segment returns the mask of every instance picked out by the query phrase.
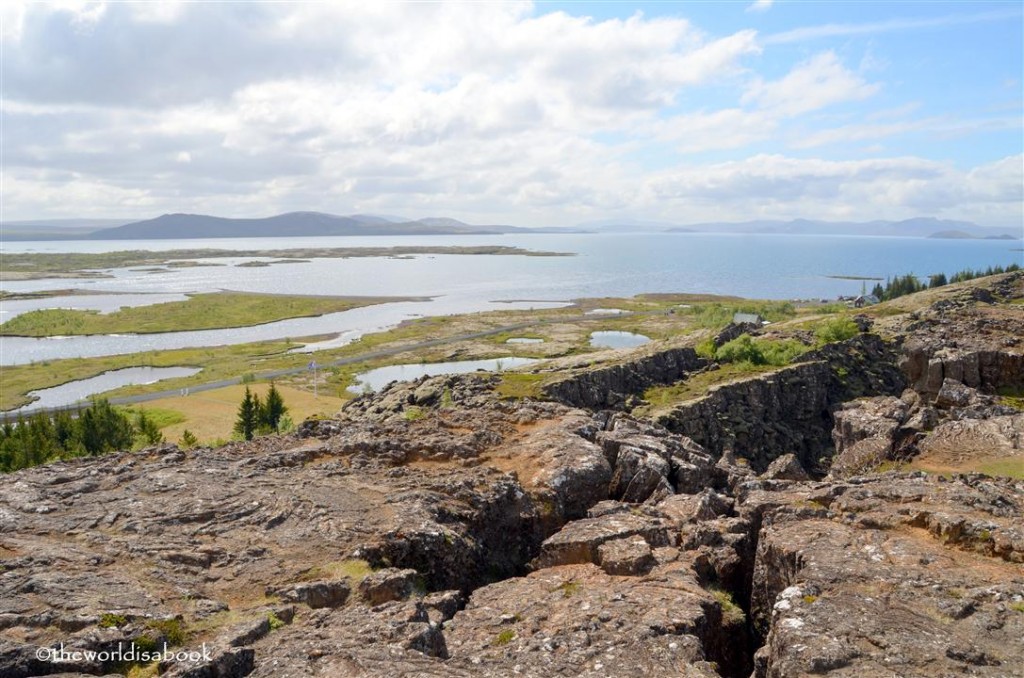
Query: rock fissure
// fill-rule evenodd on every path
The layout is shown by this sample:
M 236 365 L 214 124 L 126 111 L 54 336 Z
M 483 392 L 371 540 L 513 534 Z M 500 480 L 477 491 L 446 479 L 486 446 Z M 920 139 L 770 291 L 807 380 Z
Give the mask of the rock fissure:
M 306 676 L 598 676 L 778 678 L 795 675 L 1014 676 L 1024 647 L 1024 481 L 973 474 L 877 473 L 878 465 L 957 450 L 1020 450 L 1023 415 L 985 390 L 1020 383 L 1009 358 L 985 363 L 976 386 L 959 379 L 945 361 L 937 388 L 903 389 L 919 382 L 903 362 L 907 318 L 878 319 L 872 333 L 824 348 L 785 370 L 721 387 L 704 397 L 675 407 L 665 426 L 611 410 L 651 383 L 668 383 L 700 367 L 686 351 L 629 363 L 559 388 L 580 403 L 502 401 L 495 391 L 497 377 L 439 377 L 398 384 L 352 401 L 336 419 L 304 423 L 297 434 L 186 452 L 168 446 L 18 471 L 0 482 L 0 675 L 17 678 L 60 671 L 96 676 L 121 667 L 95 662 L 54 665 L 37 660 L 36 651 L 59 644 L 95 650 L 126 642 L 213 648 L 213 661 L 164 665 L 162 675 L 279 678 Z M 968 321 L 977 327 L 987 310 L 952 296 L 913 319 L 925 344 Z M 987 339 L 959 340 L 962 350 L 1017 355 L 1004 332 L 1021 326 L 1019 314 L 983 325 Z

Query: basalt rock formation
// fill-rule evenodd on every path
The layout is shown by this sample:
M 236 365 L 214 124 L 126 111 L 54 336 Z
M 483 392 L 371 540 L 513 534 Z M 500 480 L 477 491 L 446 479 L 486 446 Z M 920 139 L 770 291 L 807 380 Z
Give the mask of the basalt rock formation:
M 667 426 L 603 408 L 499 398 L 496 377 L 439 377 L 394 385 L 350 402 L 335 419 L 305 422 L 296 433 L 186 452 L 171 445 L 17 471 L 0 479 L 0 676 L 124 674 L 132 663 L 87 654 L 60 664 L 43 656 L 54 647 L 100 652 L 121 646 L 206 651 L 209 658 L 164 659 L 161 675 L 193 678 L 335 676 L 711 677 L 1024 675 L 1024 481 L 973 474 L 869 473 L 877 464 L 936 446 L 1020 448 L 1022 413 L 983 391 L 995 384 L 1019 384 L 1012 372 L 971 387 L 946 375 L 936 390 L 913 391 L 914 376 L 898 370 L 911 336 L 889 319 L 877 331 L 807 356 L 806 362 L 729 385 L 673 410 Z M 558 392 L 584 395 L 606 387 L 622 397 L 638 384 L 677 380 L 686 360 L 668 360 L 661 378 L 644 352 L 645 376 L 629 382 L 627 365 Z M 962 313 L 987 313 L 967 305 L 927 311 L 911 322 L 963 323 Z M 998 354 L 1018 355 L 1003 329 L 985 345 Z M 1021 317 L 1007 315 L 1005 328 L 1020 329 Z

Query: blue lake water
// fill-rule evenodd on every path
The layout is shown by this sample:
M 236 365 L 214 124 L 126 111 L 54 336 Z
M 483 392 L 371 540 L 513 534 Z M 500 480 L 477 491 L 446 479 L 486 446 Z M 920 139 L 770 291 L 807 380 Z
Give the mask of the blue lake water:
M 273 293 L 345 295 L 430 296 L 432 301 L 385 304 L 312 319 L 295 319 L 253 328 L 114 337 L 79 337 L 56 339 L 0 338 L 0 364 L 19 364 L 65 357 L 94 356 L 324 334 L 342 335 L 316 349 L 346 343 L 366 332 L 387 328 L 409 318 L 505 308 L 551 307 L 579 297 L 626 296 L 647 292 L 709 293 L 773 299 L 828 298 L 860 292 L 861 282 L 828 278 L 837 275 L 885 278 L 910 272 L 921 275 L 1022 262 L 1021 241 L 949 240 L 838 236 L 672 234 L 519 234 L 515 235 L 220 239 L 156 241 L 78 241 L 2 243 L 4 252 L 96 252 L 135 249 L 268 249 L 416 245 L 501 245 L 574 253 L 571 257 L 421 255 L 410 258 L 318 259 L 305 263 L 253 268 L 230 266 L 183 268 L 157 274 L 127 269 L 111 270 L 112 278 L 5 282 L 0 287 L 11 292 L 76 288 L 105 293 L 177 295 L 221 289 Z M 18 302 L 0 302 L 4 320 L 26 310 L 86 303 L 83 296 Z M 152 297 L 139 297 L 137 303 L 144 303 Z

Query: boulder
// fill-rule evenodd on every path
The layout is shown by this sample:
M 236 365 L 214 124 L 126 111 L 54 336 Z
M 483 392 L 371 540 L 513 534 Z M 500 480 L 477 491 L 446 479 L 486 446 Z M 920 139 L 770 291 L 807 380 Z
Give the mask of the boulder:
M 780 457 L 773 461 L 763 475 L 764 478 L 778 480 L 805 481 L 810 479 L 810 477 L 803 468 L 795 455 L 789 454 Z
M 610 575 L 635 576 L 646 574 L 656 563 L 650 546 L 644 538 L 638 536 L 605 542 L 598 547 L 597 560 L 602 570 Z
M 350 587 L 347 580 L 327 580 L 296 584 L 281 589 L 276 589 L 276 593 L 283 601 L 304 604 L 314 609 L 336 607 L 344 605 L 350 595 Z
M 386 602 L 405 599 L 422 590 L 422 578 L 415 569 L 405 569 L 387 568 L 368 575 L 361 580 L 358 586 L 360 598 L 369 605 L 378 605 Z

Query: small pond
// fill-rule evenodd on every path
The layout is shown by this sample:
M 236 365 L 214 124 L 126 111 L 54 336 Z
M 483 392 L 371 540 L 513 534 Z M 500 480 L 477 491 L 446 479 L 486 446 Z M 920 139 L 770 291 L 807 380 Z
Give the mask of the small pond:
M 409 381 L 424 376 L 471 373 L 479 370 L 488 371 L 500 371 L 533 363 L 535 359 L 513 357 L 497 358 L 496 359 L 457 361 L 450 362 L 406 364 L 387 366 L 368 371 L 357 375 L 354 384 L 347 389 L 352 393 L 361 394 L 367 387 L 373 391 L 377 391 L 392 381 Z
M 622 331 L 597 331 L 590 334 L 590 344 L 592 347 L 620 349 L 621 348 L 630 348 L 639 346 L 649 342 L 650 338 L 643 335 Z
M 534 338 L 517 337 L 508 339 L 505 343 L 510 344 L 537 344 L 544 343 L 544 340 L 539 338 Z
M 65 407 L 87 400 L 90 396 L 128 385 L 149 384 L 166 379 L 191 376 L 201 371 L 201 368 L 189 367 L 135 367 L 109 371 L 90 378 L 69 382 L 58 386 L 29 392 L 30 396 L 39 398 L 13 412 L 28 412 L 40 409 Z

